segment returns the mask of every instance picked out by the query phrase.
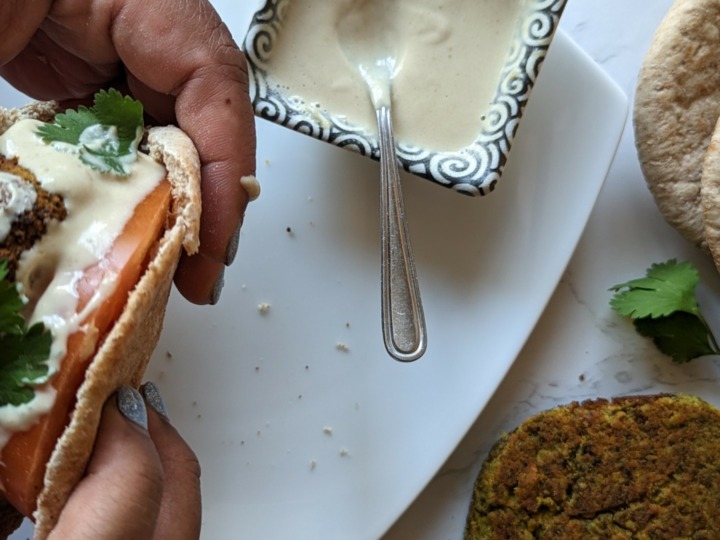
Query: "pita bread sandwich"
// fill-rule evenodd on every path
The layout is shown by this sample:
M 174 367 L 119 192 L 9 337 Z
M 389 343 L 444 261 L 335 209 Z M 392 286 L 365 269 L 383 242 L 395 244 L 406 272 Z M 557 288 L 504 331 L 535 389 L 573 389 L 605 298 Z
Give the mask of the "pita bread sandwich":
M 5 535 L 17 525 L 12 516 L 26 515 L 35 521 L 36 538 L 45 538 L 55 525 L 60 512 L 83 472 L 91 453 L 104 402 L 119 385 L 138 386 L 159 336 L 175 269 L 182 251 L 192 254 L 198 251 L 200 211 L 200 162 L 194 145 L 182 131 L 174 127 L 144 128 L 142 104 L 113 90 L 96 94 L 94 107 L 61 112 L 56 103 L 35 103 L 20 109 L 0 111 L 0 487 L 7 502 L 0 512 Z
M 643 174 L 657 205 L 666 221 L 680 232 L 690 242 L 704 249 L 708 248 L 701 204 L 701 179 L 705 157 L 720 114 L 720 71 L 717 60 L 720 55 L 720 0 L 676 0 L 657 29 L 639 72 L 633 115 L 636 145 Z

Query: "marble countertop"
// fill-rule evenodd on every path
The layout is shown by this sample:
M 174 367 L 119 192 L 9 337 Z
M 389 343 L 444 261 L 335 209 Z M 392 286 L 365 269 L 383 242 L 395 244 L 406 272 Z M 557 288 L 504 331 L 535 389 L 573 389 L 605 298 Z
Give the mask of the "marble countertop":
M 700 270 L 702 281 L 698 291 L 703 311 L 712 326 L 720 328 L 720 277 L 709 257 L 686 242 L 663 220 L 652 199 L 641 173 L 635 149 L 631 113 L 613 164 L 580 243 L 534 332 L 492 399 L 445 464 L 420 495 L 384 536 L 382 540 L 458 540 L 462 534 L 473 482 L 491 446 L 503 432 L 508 431 L 536 412 L 570 401 L 627 394 L 678 391 L 692 393 L 720 406 L 720 358 L 703 358 L 686 365 L 676 365 L 658 352 L 650 342 L 638 336 L 630 323 L 615 315 L 609 307 L 610 286 L 641 275 L 650 264 L 669 259 L 692 260 Z M 637 73 L 652 36 L 673 0 L 569 0 L 560 28 L 585 50 L 622 88 L 632 104 Z M 12 537 L 22 539 L 32 534 L 28 523 Z
M 383 540 L 437 540 L 461 538 L 473 482 L 490 447 L 502 432 L 511 430 L 529 416 L 544 409 L 570 401 L 624 394 L 675 391 L 692 393 L 720 406 L 720 359 L 704 358 L 685 365 L 676 365 L 655 350 L 651 342 L 638 336 L 630 324 L 610 311 L 608 287 L 641 275 L 650 264 L 673 258 L 693 261 L 700 271 L 702 281 L 698 289 L 699 300 L 711 326 L 720 326 L 720 279 L 710 258 L 689 244 L 664 222 L 646 187 L 637 158 L 630 113 L 620 145 L 595 208 L 576 251 L 545 312 L 523 350 L 496 393 L 443 468 L 385 536 Z M 578 44 L 620 85 L 633 105 L 636 76 L 654 33 L 673 0 L 569 0 L 560 27 Z

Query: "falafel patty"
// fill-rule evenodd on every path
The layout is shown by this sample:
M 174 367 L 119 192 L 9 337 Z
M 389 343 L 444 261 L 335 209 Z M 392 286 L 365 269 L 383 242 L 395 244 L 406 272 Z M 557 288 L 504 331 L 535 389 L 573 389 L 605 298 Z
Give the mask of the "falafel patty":
M 0 260 L 4 259 L 8 260 L 8 274 L 7 279 L 13 283 L 15 275 L 21 254 L 30 249 L 47 231 L 48 226 L 51 222 L 64 220 L 68 215 L 61 195 L 51 193 L 44 189 L 31 171 L 19 165 L 16 159 L 7 159 L 0 155 L 0 172 L 9 173 L 14 178 L 30 184 L 36 195 L 35 201 L 32 208 L 17 215 L 14 219 L 7 234 L 0 241 Z M 6 207 L 9 202 L 10 192 L 4 188 L 2 180 L 0 183 L 0 212 Z
M 499 440 L 492 449 L 477 478 L 465 530 L 465 540 L 488 539 L 666 539 L 675 538 L 720 539 L 720 411 L 696 396 L 663 394 L 647 396 L 633 396 L 575 402 L 539 413 Z

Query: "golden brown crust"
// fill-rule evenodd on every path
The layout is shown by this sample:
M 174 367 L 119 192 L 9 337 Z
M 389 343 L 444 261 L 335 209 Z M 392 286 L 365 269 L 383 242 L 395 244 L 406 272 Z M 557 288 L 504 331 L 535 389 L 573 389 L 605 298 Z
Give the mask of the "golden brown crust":
M 125 309 L 98 351 L 78 392 L 78 400 L 69 424 L 56 446 L 46 469 L 44 488 L 39 497 L 37 509 L 34 514 L 36 539 L 45 539 L 53 527 L 68 497 L 81 477 L 91 453 L 104 402 L 121 385 L 138 386 L 159 338 L 175 269 L 183 249 L 189 254 L 195 253 L 199 245 L 200 197 L 200 164 L 194 145 L 182 131 L 173 127 L 151 128 L 148 133 L 148 151 L 156 160 L 165 163 L 172 188 L 173 201 L 166 231 L 154 249 L 154 255 L 141 279 L 129 296 Z M 50 103 L 40 103 L 18 110 L 0 110 L 0 134 L 19 118 L 26 117 L 50 120 L 57 105 Z
M 685 395 L 622 396 L 609 401 L 601 399 L 570 404 L 539 413 L 505 436 L 494 446 L 477 479 L 466 527 L 466 539 L 559 538 L 570 540 L 616 538 L 720 538 L 720 490 L 720 411 L 696 397 Z
M 720 112 L 720 71 L 717 67 L 717 59 L 720 52 L 720 0 L 676 0 L 657 30 L 645 58 L 638 77 L 633 117 L 637 150 L 645 179 L 664 218 L 688 240 L 698 246 L 706 248 L 705 232 L 700 207 L 701 202 L 700 183 L 703 160 Z

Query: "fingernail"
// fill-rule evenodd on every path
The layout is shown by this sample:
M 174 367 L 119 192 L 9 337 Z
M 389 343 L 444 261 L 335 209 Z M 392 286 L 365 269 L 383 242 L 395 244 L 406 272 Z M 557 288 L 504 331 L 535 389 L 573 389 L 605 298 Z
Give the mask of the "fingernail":
M 126 418 L 147 430 L 148 425 L 147 420 L 147 413 L 144 400 L 138 391 L 129 387 L 121 387 L 116 394 L 116 402 L 119 410 Z
M 167 419 L 168 415 L 162 398 L 158 388 L 153 382 L 148 381 L 140 387 L 140 391 L 146 402 L 151 408 Z
M 220 298 L 221 293 L 224 286 L 224 269 L 222 269 L 212 290 L 210 301 L 210 304 L 213 305 L 217 304 Z
M 232 236 L 226 248 L 225 259 L 225 265 L 227 266 L 231 265 L 234 261 L 236 257 L 238 250 L 240 234 L 242 222 L 240 222 L 235 232 Z

